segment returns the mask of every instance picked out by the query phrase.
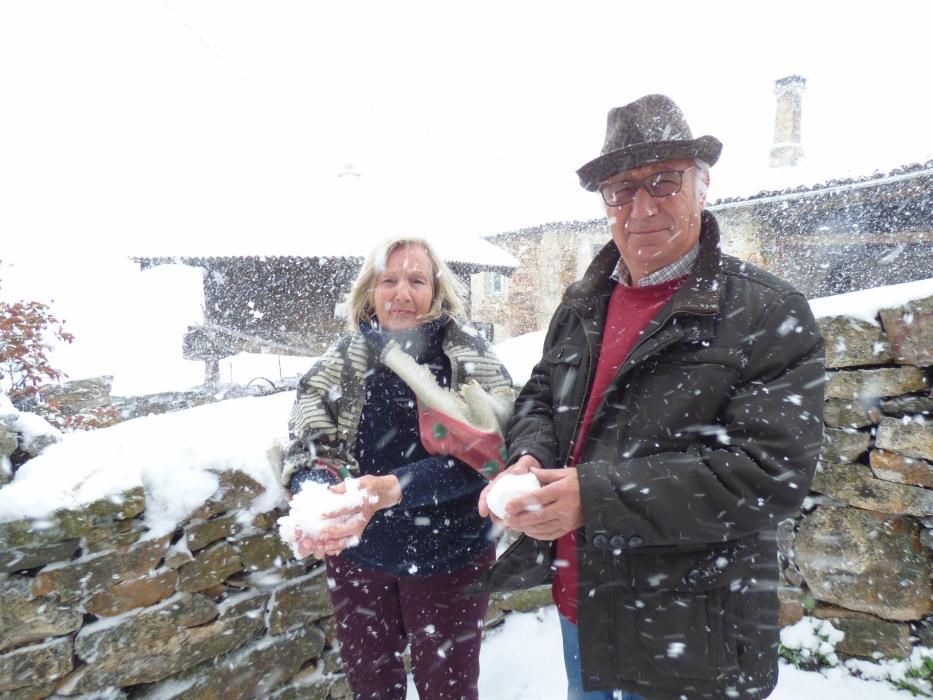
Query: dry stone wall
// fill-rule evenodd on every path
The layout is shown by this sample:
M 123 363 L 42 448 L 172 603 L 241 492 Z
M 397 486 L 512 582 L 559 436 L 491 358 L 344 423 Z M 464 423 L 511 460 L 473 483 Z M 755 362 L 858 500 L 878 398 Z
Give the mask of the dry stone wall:
M 122 698 L 344 698 L 350 695 L 334 649 L 334 631 L 323 566 L 317 561 L 294 562 L 274 530 L 276 512 L 243 517 L 262 487 L 241 472 L 221 472 L 218 491 L 187 518 L 173 534 L 152 538 L 144 528 L 145 494 L 142 488 L 74 510 L 59 510 L 41 522 L 25 520 L 0 524 L 0 697 L 13 699 L 80 696 Z
M 827 347 L 827 376 L 821 461 L 803 515 L 782 524 L 780 538 L 784 585 L 781 591 L 783 624 L 792 623 L 806 611 L 831 621 L 847 635 L 837 650 L 845 655 L 871 657 L 876 651 L 888 657 L 906 657 L 915 643 L 933 647 L 933 587 L 931 583 L 933 534 L 933 334 L 933 297 L 881 311 L 874 323 L 843 316 L 823 318 L 820 323 Z

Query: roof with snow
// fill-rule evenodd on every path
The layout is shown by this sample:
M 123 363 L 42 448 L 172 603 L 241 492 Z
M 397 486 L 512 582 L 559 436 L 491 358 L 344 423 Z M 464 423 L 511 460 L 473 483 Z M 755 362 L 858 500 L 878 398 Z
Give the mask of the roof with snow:
M 708 205 L 713 209 L 720 206 L 744 202 L 759 201 L 771 199 L 803 197 L 850 189 L 858 189 L 902 182 L 921 181 L 933 176 L 933 159 L 922 163 L 916 163 L 895 168 L 887 172 L 878 172 L 859 177 L 831 179 L 811 185 L 800 184 L 772 190 L 762 190 L 755 194 L 729 197 L 718 199 Z M 787 173 L 794 173 L 793 169 L 784 169 L 783 177 L 787 179 Z
M 269 245 L 262 239 L 253 239 L 247 245 L 223 243 L 210 246 L 211 250 L 166 251 L 148 255 L 137 255 L 132 258 L 146 267 L 175 262 L 192 265 L 203 266 L 213 261 L 240 258 L 269 259 L 287 259 L 292 258 L 315 259 L 345 258 L 361 262 L 380 239 L 374 236 L 349 236 L 338 233 L 291 245 Z M 437 240 L 427 237 L 439 254 L 455 271 L 469 273 L 487 270 L 509 273 L 518 266 L 518 262 L 510 253 L 491 242 L 478 237 L 462 236 L 457 238 Z
M 897 185 L 897 194 L 919 196 L 920 203 L 928 210 L 931 206 L 930 193 L 933 189 L 929 183 L 933 178 L 933 159 L 925 162 L 900 166 L 886 172 L 878 172 L 859 177 L 827 179 L 822 181 L 813 181 L 809 184 L 797 184 L 777 189 L 763 189 L 754 194 L 720 198 L 706 205 L 713 212 L 730 207 L 820 197 L 851 191 Z M 486 239 L 495 241 L 515 235 L 540 235 L 552 231 L 579 231 L 583 232 L 606 228 L 605 217 L 597 217 L 593 219 L 549 222 L 529 227 L 486 235 Z M 795 176 L 798 183 L 806 171 L 795 168 L 784 168 L 776 175 L 775 180 L 790 180 Z

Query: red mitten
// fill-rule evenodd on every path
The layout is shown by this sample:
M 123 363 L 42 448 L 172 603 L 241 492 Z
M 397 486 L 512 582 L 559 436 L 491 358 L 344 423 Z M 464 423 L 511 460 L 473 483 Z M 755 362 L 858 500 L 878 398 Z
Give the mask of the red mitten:
M 482 431 L 468 424 L 453 418 L 435 409 L 428 408 L 419 400 L 418 405 L 421 442 L 431 455 L 449 455 L 459 459 L 490 479 L 505 467 L 508 458 L 503 436 L 497 432 Z

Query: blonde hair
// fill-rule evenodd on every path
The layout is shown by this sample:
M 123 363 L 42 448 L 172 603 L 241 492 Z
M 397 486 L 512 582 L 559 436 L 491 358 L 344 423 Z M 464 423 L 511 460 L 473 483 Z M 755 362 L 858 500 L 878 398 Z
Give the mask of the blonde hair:
M 463 300 L 464 288 L 427 240 L 415 237 L 389 239 L 378 244 L 370 251 L 348 295 L 347 310 L 347 328 L 352 333 L 359 332 L 359 324 L 371 322 L 375 315 L 374 295 L 379 275 L 385 267 L 391 254 L 401 247 L 418 246 L 424 249 L 432 266 L 433 280 L 433 297 L 430 309 L 419 321 L 426 322 L 445 316 L 461 322 L 468 321 Z

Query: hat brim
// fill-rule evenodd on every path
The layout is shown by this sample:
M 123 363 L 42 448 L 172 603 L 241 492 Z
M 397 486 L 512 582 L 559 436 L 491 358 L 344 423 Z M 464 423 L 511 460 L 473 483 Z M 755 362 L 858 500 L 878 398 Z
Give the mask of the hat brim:
M 632 145 L 606 153 L 587 163 L 577 170 L 581 186 L 588 191 L 596 191 L 600 183 L 616 173 L 650 163 L 686 158 L 702 160 L 711 166 L 718 160 L 722 147 L 721 142 L 713 136 L 705 135 L 693 140 L 676 140 L 649 142 Z

